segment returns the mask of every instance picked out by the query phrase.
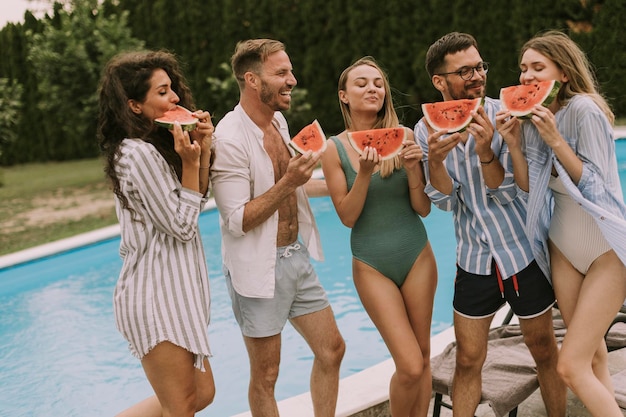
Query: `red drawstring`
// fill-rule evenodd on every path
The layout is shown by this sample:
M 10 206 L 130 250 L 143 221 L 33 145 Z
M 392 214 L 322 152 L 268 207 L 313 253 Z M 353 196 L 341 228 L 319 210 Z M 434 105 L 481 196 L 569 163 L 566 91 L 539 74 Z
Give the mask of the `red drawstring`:
M 504 298 L 504 286 L 502 278 L 499 269 L 496 264 L 496 271 L 498 283 L 502 298 Z M 512 277 L 514 289 L 516 293 L 516 294 L 519 298 L 519 288 L 516 274 L 515 273 Z
M 504 298 L 504 287 L 501 275 L 498 267 L 495 264 L 496 269 L 497 279 L 498 283 L 502 298 Z

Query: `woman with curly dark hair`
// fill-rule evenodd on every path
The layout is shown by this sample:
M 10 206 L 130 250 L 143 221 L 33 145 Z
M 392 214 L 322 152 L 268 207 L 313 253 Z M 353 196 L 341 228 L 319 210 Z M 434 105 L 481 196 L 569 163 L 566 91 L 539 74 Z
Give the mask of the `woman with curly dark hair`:
M 165 51 L 125 52 L 113 58 L 106 66 L 100 86 L 98 133 L 99 144 L 105 159 L 105 172 L 111 182 L 116 201 L 116 211 L 121 227 L 120 253 L 124 261 L 114 293 L 114 310 L 117 327 L 127 341 L 132 354 L 139 358 L 156 395 L 145 400 L 122 412 L 119 416 L 192 416 L 212 402 L 215 392 L 213 376 L 208 359 L 211 355 L 207 330 L 210 317 L 210 298 L 208 272 L 197 221 L 208 195 L 213 126 L 208 112 L 199 110 L 192 113 L 197 120 L 196 128 L 190 132 L 184 131 L 178 122 L 169 130 L 158 126 L 153 121 L 178 105 L 194 109 L 193 99 L 175 56 Z

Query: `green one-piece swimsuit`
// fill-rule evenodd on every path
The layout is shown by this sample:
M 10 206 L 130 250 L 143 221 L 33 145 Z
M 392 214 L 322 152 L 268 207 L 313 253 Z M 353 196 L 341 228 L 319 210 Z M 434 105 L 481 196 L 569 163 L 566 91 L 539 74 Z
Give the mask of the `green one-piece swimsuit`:
M 414 263 L 428 241 L 427 233 L 421 218 L 411 207 L 407 176 L 404 168 L 393 172 L 389 177 L 381 178 L 379 171 L 372 175 L 363 209 L 360 216 L 351 231 L 351 248 L 354 258 L 371 266 L 401 287 Z M 348 190 L 352 189 L 357 173 L 352 165 L 345 149 L 338 137 L 329 138 L 336 144 L 342 168 L 346 177 Z

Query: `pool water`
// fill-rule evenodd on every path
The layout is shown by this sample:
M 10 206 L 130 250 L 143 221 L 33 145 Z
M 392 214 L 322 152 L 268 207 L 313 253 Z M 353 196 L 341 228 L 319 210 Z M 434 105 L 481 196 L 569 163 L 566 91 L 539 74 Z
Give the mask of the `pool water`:
M 115 328 L 112 307 L 112 292 L 122 263 L 118 255 L 119 239 L 115 238 L 53 256 L 0 270 L 0 416 L 73 417 L 110 417 L 153 393 L 138 362 L 129 352 L 125 342 Z M 342 379 L 389 358 L 386 347 L 361 305 L 351 280 L 351 258 L 349 246 L 349 230 L 340 223 L 329 198 L 311 199 L 322 238 L 326 260 L 314 265 L 326 289 L 347 347 L 341 370 Z M 248 359 L 242 339 L 233 316 L 221 269 L 219 229 L 216 210 L 202 213 L 200 224 L 210 275 L 212 300 L 212 320 L 209 330 L 213 355 L 211 360 L 217 391 L 214 403 L 197 415 L 223 417 L 247 411 Z M 455 244 L 451 214 L 434 208 L 424 221 L 438 262 L 439 274 L 431 334 L 439 333 L 452 325 L 452 282 L 455 270 Z M 281 370 L 275 394 L 279 400 L 308 391 L 312 354 L 301 337 L 288 324 L 284 332 Z M 626 140 L 616 142 L 622 187 L 626 196 Z
M 121 265 L 118 253 L 119 239 L 115 238 L 53 256 L 0 270 L 0 416 L 109 417 L 153 393 L 138 360 L 129 353 L 126 343 L 115 328 L 112 307 L 112 293 Z M 341 370 L 343 378 L 389 358 L 386 347 L 361 305 L 352 282 L 349 230 L 340 223 L 329 198 L 314 198 L 311 202 L 319 226 L 326 259 L 314 265 L 326 289 L 347 347 Z M 200 227 L 207 255 L 212 295 L 212 320 L 209 331 L 213 356 L 211 360 L 217 391 L 214 403 L 198 415 L 223 417 L 247 411 L 248 358 L 239 330 L 235 322 L 221 269 L 219 224 L 217 212 L 213 210 L 201 214 Z M 425 222 L 440 265 L 441 274 L 432 329 L 433 334 L 448 328 L 452 321 L 451 298 L 455 247 L 451 215 L 435 209 Z M 279 400 L 308 391 L 312 354 L 300 336 L 288 324 L 284 332 L 281 370 L 275 394 Z

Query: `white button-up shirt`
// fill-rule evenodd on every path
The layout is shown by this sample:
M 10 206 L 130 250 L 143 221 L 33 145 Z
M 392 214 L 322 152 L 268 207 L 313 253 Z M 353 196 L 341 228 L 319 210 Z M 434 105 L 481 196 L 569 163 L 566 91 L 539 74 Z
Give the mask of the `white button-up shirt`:
M 272 298 L 274 294 L 277 233 L 278 229 L 278 215 L 277 211 L 260 225 L 245 233 L 242 228 L 245 205 L 251 200 L 260 196 L 275 185 L 273 164 L 263 145 L 263 132 L 249 117 L 239 104 L 216 125 L 214 137 L 215 159 L 211 169 L 211 180 L 216 204 L 220 214 L 220 223 L 222 234 L 222 255 L 225 268 L 229 271 L 234 289 L 242 296 L 257 298 Z M 320 238 L 304 187 L 296 189 L 298 209 L 298 221 L 300 237 L 314 259 L 322 261 L 323 257 Z M 291 141 L 286 120 L 280 112 L 275 112 L 274 123 L 286 144 Z

